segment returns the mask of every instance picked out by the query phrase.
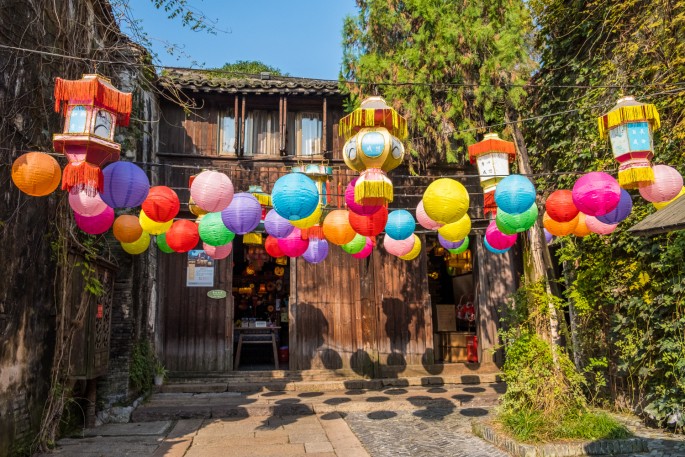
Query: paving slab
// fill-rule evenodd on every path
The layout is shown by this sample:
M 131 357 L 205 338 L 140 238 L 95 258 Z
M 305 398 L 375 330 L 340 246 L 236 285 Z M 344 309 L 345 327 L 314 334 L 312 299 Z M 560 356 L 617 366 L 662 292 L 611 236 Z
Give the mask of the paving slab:
M 143 422 L 139 423 L 113 424 L 108 424 L 97 427 L 84 430 L 83 435 L 87 437 L 101 436 L 105 437 L 126 436 L 157 436 L 164 435 L 172 427 L 172 421 L 167 420 L 165 421 Z

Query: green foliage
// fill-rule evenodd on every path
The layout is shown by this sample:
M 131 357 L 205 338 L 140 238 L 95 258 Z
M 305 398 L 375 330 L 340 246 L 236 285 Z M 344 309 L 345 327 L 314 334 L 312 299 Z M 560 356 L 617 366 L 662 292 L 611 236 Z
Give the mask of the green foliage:
M 150 390 L 153 384 L 153 368 L 156 364 L 156 357 L 153 349 L 151 345 L 148 341 L 138 341 L 134 346 L 132 351 L 129 372 L 130 381 L 132 386 L 139 392 L 146 392 Z
M 215 24 L 211 21 L 200 11 L 196 9 L 186 0 L 150 0 L 156 8 L 164 11 L 167 15 L 167 19 L 180 19 L 184 27 L 187 27 L 194 31 L 206 31 L 212 33 L 216 33 Z
M 99 297 L 103 295 L 105 291 L 103 285 L 98 276 L 97 269 L 94 264 L 95 261 L 99 256 L 98 242 L 96 238 L 92 236 L 85 236 L 81 243 L 83 258 L 83 260 L 75 262 L 75 266 L 79 268 L 84 281 L 84 289 L 89 293 L 95 297 Z
M 287 76 L 287 74 L 282 73 L 280 69 L 268 65 L 260 61 L 239 60 L 239 61 L 224 64 L 220 69 L 222 73 L 229 72 L 234 72 L 240 74 L 258 74 L 262 72 L 267 72 L 279 76 Z

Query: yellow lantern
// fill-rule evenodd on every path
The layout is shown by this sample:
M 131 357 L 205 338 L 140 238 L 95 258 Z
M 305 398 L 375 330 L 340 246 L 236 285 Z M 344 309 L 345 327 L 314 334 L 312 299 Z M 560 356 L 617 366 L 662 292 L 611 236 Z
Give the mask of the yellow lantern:
M 461 218 L 455 222 L 449 223 L 444 225 L 437 230 L 439 234 L 448 241 L 455 242 L 462 240 L 468 235 L 471 229 L 471 222 L 470 217 L 465 213 Z
M 172 220 L 165 222 L 157 222 L 150 219 L 141 209 L 139 217 L 140 225 L 144 232 L 146 232 L 152 235 L 159 235 L 166 232 L 170 228 L 174 221 Z
M 419 255 L 421 251 L 422 245 L 420 238 L 416 235 L 414 233 L 414 246 L 411 251 L 407 254 L 398 258 L 409 261 L 410 260 L 414 260 Z
M 150 236 L 148 232 L 143 232 L 140 238 L 132 243 L 120 243 L 125 252 L 133 255 L 137 255 L 143 253 L 148 249 L 150 242 Z

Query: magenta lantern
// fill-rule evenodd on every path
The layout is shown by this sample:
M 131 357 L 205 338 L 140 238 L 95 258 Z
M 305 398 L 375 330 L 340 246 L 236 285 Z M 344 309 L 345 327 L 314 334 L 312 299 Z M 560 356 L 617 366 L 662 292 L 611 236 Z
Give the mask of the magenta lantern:
M 278 239 L 278 246 L 285 255 L 289 257 L 297 257 L 303 254 L 307 251 L 309 240 L 303 240 L 301 236 L 301 232 L 299 228 L 294 228 L 290 234 L 284 238 Z
M 590 172 L 580 177 L 574 185 L 572 192 L 572 200 L 576 207 L 582 212 L 590 216 L 599 216 L 604 215 L 615 209 L 620 200 L 621 194 L 619 184 L 615 178 L 608 174 L 603 172 Z
M 592 232 L 601 235 L 607 235 L 613 232 L 616 228 L 618 224 L 606 224 L 600 221 L 596 217 L 590 216 L 586 216 L 585 221 L 587 228 Z
M 218 246 L 213 246 L 203 243 L 203 249 L 208 255 L 214 259 L 219 260 L 228 257 L 232 251 L 232 242 L 224 245 Z
M 510 248 L 516 243 L 517 239 L 517 234 L 509 235 L 503 233 L 497 228 L 496 221 L 491 221 L 486 231 L 485 237 L 489 245 L 496 250 L 505 250 Z
M 107 231 L 112 225 L 114 221 L 114 211 L 111 207 L 106 206 L 104 211 L 99 214 L 92 216 L 84 216 L 74 212 L 74 216 L 77 226 L 84 232 L 93 235 L 98 235 Z
M 386 234 L 383 240 L 383 245 L 386 251 L 387 252 L 398 257 L 409 254 L 414 247 L 415 243 L 415 238 L 414 234 L 403 240 L 396 240 L 392 238 Z
M 289 235 L 293 231 L 294 227 L 288 220 L 280 216 L 276 211 L 272 209 L 266 215 L 264 222 L 264 228 L 268 234 L 276 238 L 283 238 Z
M 345 201 L 347 206 L 349 210 L 357 214 L 367 216 L 376 213 L 382 207 L 385 200 L 381 198 L 378 199 L 378 205 L 362 205 L 355 202 L 355 193 L 354 189 L 357 182 L 358 178 L 354 178 L 348 185 L 345 192 Z
M 352 257 L 359 259 L 362 259 L 368 257 L 372 252 L 374 247 L 374 243 L 372 238 L 371 237 L 367 237 L 365 247 L 360 251 L 358 253 L 352 254 Z
M 221 217 L 225 226 L 231 231 L 236 234 L 243 235 L 256 229 L 260 222 L 262 213 L 262 208 L 258 201 L 251 193 L 243 192 L 234 195 L 230 205 L 221 212 Z
M 416 218 L 419 224 L 423 227 L 429 230 L 436 230 L 443 225 L 431 219 L 426 213 L 424 207 L 423 200 L 421 200 L 417 206 L 416 211 Z
M 317 264 L 323 261 L 327 257 L 329 250 L 329 244 L 325 239 L 311 238 L 309 241 L 308 246 L 306 250 L 301 256 L 309 263 L 313 264 Z
M 232 182 L 228 176 L 221 172 L 206 170 L 194 177 L 190 189 L 191 197 L 196 205 L 200 208 L 208 212 L 218 212 L 228 207 L 232 200 L 234 195 L 234 190 Z
M 648 201 L 654 203 L 666 202 L 676 197 L 683 186 L 683 179 L 681 175 L 675 168 L 665 165 L 657 165 L 652 167 L 654 174 L 654 182 L 650 184 L 640 187 L 639 191 L 643 198 Z
M 100 214 L 107 208 L 107 204 L 102 199 L 98 193 L 93 196 L 89 196 L 84 189 L 83 191 L 77 192 L 70 192 L 68 197 L 70 206 L 74 212 L 86 217 L 93 216 Z

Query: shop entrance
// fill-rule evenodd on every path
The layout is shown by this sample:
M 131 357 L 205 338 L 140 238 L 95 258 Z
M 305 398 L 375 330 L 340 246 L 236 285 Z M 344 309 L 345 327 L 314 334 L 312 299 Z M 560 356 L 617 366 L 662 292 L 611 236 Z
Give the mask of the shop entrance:
M 253 233 L 240 237 L 236 237 L 233 242 L 233 301 L 234 305 L 233 338 L 234 370 L 248 370 L 255 371 L 281 369 L 288 369 L 289 324 L 288 315 L 290 284 L 289 259 L 285 257 L 274 259 L 264 251 L 262 235 Z

